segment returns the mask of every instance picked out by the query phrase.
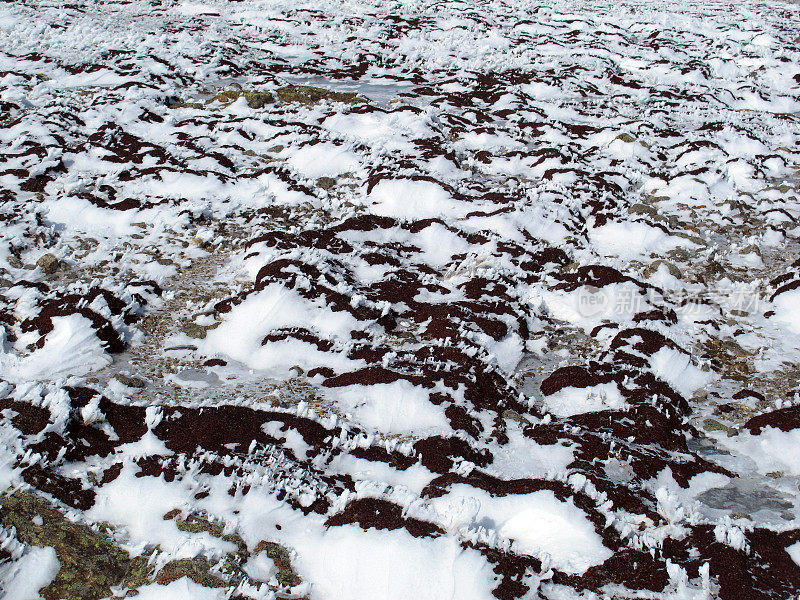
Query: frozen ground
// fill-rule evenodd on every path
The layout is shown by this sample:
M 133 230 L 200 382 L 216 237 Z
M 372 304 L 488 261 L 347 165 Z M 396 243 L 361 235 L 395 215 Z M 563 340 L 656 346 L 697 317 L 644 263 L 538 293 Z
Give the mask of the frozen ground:
M 79 2 L 20 1 L 0 3 L 0 489 L 0 596 L 10 599 L 136 597 L 149 599 L 308 598 L 313 600 L 581 598 L 788 600 L 800 592 L 800 5 L 785 2 L 401 1 Z

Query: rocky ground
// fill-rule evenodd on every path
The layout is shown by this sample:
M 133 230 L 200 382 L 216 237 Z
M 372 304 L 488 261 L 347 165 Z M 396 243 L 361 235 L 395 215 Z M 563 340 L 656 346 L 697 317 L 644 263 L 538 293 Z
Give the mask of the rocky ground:
M 0 569 L 1 598 L 340 599 L 468 598 L 789 600 L 800 595 L 800 43 L 800 5 L 783 2 L 569 2 L 261 1 L 17 1 L 0 4 Z

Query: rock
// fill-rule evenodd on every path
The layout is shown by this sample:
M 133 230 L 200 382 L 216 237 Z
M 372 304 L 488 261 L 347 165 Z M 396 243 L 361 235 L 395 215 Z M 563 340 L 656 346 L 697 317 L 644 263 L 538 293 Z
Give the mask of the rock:
M 18 269 L 23 267 L 23 264 L 21 260 L 17 257 L 12 255 L 8 257 L 7 261 L 10 266 L 14 268 Z
M 706 243 L 704 239 L 698 235 L 692 233 L 688 233 L 684 231 L 674 231 L 672 235 L 686 239 L 698 245 L 705 245 Z
M 199 102 L 176 102 L 168 106 L 169 109 L 190 108 L 197 109 L 201 109 L 205 106 Z
M 276 577 L 279 583 L 283 586 L 292 587 L 301 583 L 301 580 L 292 567 L 289 552 L 277 543 L 261 540 L 254 550 L 254 554 L 264 551 L 272 559 L 279 571 Z
M 659 259 L 654 261 L 644 269 L 643 274 L 644 278 L 649 278 L 657 272 L 662 265 L 666 267 L 672 276 L 678 279 L 682 279 L 682 274 L 680 270 L 677 266 L 670 262 L 662 259 Z
M 514 421 L 518 423 L 523 426 L 532 424 L 526 418 L 517 412 L 511 409 L 507 409 L 502 412 L 502 417 L 507 420 Z
M 731 429 L 718 421 L 714 419 L 705 419 L 703 426 L 705 431 L 709 432 L 722 431 L 727 433 Z
M 54 273 L 60 268 L 60 264 L 57 258 L 51 253 L 47 253 L 42 256 L 38 259 L 36 264 L 44 273 L 49 275 Z
M 252 91 L 248 92 L 245 92 L 244 96 L 247 103 L 250 108 L 257 109 L 263 108 L 266 105 L 274 102 L 274 98 L 271 92 L 265 92 Z
M 228 90 L 225 90 L 217 94 L 209 100 L 208 99 L 207 104 L 210 104 L 214 102 L 219 102 L 225 104 L 229 104 L 237 100 L 242 93 L 240 89 L 232 89 Z
M 632 143 L 636 140 L 635 139 L 631 134 L 627 133 L 621 133 L 614 139 L 618 139 L 626 143 Z
M 172 561 L 163 566 L 159 571 L 155 578 L 155 582 L 161 585 L 166 585 L 184 577 L 187 577 L 203 587 L 212 588 L 216 588 L 225 587 L 226 584 L 224 580 L 210 573 L 215 564 L 204 557 L 199 556 L 191 559 L 181 559 Z
M 654 218 L 658 216 L 658 210 L 653 206 L 641 203 L 635 203 L 628 208 L 628 213 L 634 215 L 646 215 Z
M 131 575 L 133 565 L 127 552 L 89 527 L 71 522 L 49 503 L 28 492 L 17 491 L 12 495 L 2 497 L 3 510 L 0 520 L 6 529 L 15 528 L 19 541 L 36 546 L 54 548 L 60 565 L 59 571 L 54 580 L 41 590 L 40 595 L 44 598 L 63 598 L 69 600 L 98 600 L 112 595 L 112 587 L 118 585 Z
M 726 273 L 725 269 L 720 263 L 713 259 L 710 259 L 705 265 L 703 270 L 703 274 L 711 278 L 724 276 Z
M 327 100 L 352 104 L 365 103 L 365 99 L 352 92 L 337 92 L 313 86 L 291 85 L 277 89 L 276 93 L 281 102 L 289 103 L 294 102 L 302 104 L 313 104 Z
M 336 179 L 329 177 L 324 176 L 317 179 L 316 183 L 318 187 L 327 191 L 335 187 L 336 183 Z
M 193 322 L 188 322 L 181 326 L 180 331 L 181 331 L 191 338 L 200 339 L 205 339 L 207 332 L 207 327 L 197 324 Z
M 741 249 L 740 254 L 744 255 L 752 253 L 756 254 L 760 258 L 762 258 L 762 254 L 760 248 L 754 244 L 750 244 Z
M 128 387 L 141 389 L 146 387 L 146 382 L 140 378 L 136 377 L 129 376 L 124 374 L 117 374 L 113 377 L 124 385 Z

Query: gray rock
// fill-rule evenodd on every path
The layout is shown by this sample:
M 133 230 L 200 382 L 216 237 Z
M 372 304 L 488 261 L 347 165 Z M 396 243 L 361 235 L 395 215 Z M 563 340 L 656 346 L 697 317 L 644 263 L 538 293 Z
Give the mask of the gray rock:
M 197 324 L 193 322 L 188 322 L 181 326 L 180 331 L 181 331 L 191 338 L 199 339 L 203 339 L 206 337 L 207 329 L 206 327 Z
M 523 426 L 532 424 L 526 418 L 517 412 L 511 409 L 507 409 L 503 411 L 502 416 L 507 420 L 514 421 L 518 423 Z
M 126 375 L 122 374 L 116 374 L 114 378 L 127 387 L 136 388 L 140 389 L 146 387 L 145 381 L 140 378 Z
M 648 205 L 641 203 L 637 203 L 630 206 L 627 213 L 634 215 L 646 215 L 652 217 L 658 217 L 658 210 L 653 206 Z
M 274 102 L 274 98 L 271 92 L 263 92 L 253 91 L 251 92 L 245 92 L 244 96 L 249 107 L 255 109 L 260 109 L 267 105 Z
M 648 278 L 652 276 L 662 265 L 666 266 L 670 274 L 674 277 L 680 279 L 682 278 L 682 274 L 679 268 L 671 262 L 660 259 L 654 261 L 644 269 L 643 273 L 644 277 Z
M 36 265 L 46 274 L 51 274 L 56 272 L 60 267 L 60 263 L 58 259 L 51 253 L 47 253 L 38 259 Z
M 317 186 L 325 190 L 329 190 L 336 186 L 336 179 L 329 177 L 319 177 L 316 182 Z

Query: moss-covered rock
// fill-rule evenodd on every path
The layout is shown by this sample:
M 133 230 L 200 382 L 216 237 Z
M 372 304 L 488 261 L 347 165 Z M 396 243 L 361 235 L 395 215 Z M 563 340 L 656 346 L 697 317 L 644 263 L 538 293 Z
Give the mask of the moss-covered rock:
M 166 520 L 174 519 L 179 530 L 191 533 L 206 533 L 237 545 L 237 549 L 218 563 L 201 556 L 169 562 L 157 571 L 147 556 L 131 557 L 109 538 L 110 527 L 95 529 L 89 526 L 72 523 L 51 504 L 32 493 L 19 491 L 1 498 L 0 523 L 7 529 L 16 528 L 18 540 L 30 545 L 54 548 L 61 567 L 54 580 L 38 592 L 46 600 L 98 600 L 112 595 L 111 587 L 119 587 L 128 589 L 126 596 L 135 597 L 137 588 L 155 582 L 164 586 L 185 576 L 204 587 L 219 588 L 235 585 L 248 578 L 242 567 L 250 555 L 244 541 L 237 534 L 225 534 L 222 526 L 195 514 L 183 518 L 179 509 L 172 510 L 163 516 Z M 255 551 L 266 551 L 278 568 L 277 581 L 283 587 L 294 587 L 302 582 L 292 568 L 289 552 L 276 542 L 261 542 Z
M 337 92 L 313 86 L 293 85 L 289 85 L 276 90 L 277 97 L 281 102 L 290 103 L 313 104 L 327 100 L 351 104 L 357 104 L 366 102 L 366 99 L 353 92 Z
M 215 564 L 203 557 L 196 557 L 189 559 L 182 559 L 169 562 L 161 568 L 155 578 L 156 583 L 166 585 L 181 578 L 186 577 L 205 587 L 214 588 L 225 587 L 228 583 L 221 578 L 209 573 Z
M 255 553 L 265 551 L 275 564 L 278 569 L 276 577 L 280 585 L 286 587 L 292 587 L 300 584 L 301 580 L 292 567 L 289 552 L 283 547 L 275 542 L 261 541 L 255 549 Z
M 168 108 L 173 109 L 187 108 L 198 109 L 202 109 L 204 106 L 204 104 L 200 102 L 186 102 L 180 101 L 182 102 L 176 102 L 169 105 L 168 104 Z
M 268 91 L 250 90 L 244 90 L 237 88 L 232 88 L 218 93 L 206 102 L 208 104 L 219 103 L 224 105 L 228 105 L 242 97 L 243 97 L 250 108 L 257 109 L 263 108 L 267 105 L 275 102 L 275 98 L 272 93 Z
M 72 523 L 50 504 L 30 493 L 18 491 L 11 495 L 3 497 L 0 521 L 5 528 L 16 528 L 18 540 L 31 545 L 54 548 L 61 566 L 54 580 L 40 591 L 40 596 L 46 600 L 66 599 L 71 600 L 97 600 L 111 595 L 111 586 L 119 585 L 130 571 L 131 563 L 128 553 L 89 527 Z
M 252 91 L 248 91 L 243 94 L 249 107 L 255 109 L 259 109 L 275 101 L 272 92 Z

